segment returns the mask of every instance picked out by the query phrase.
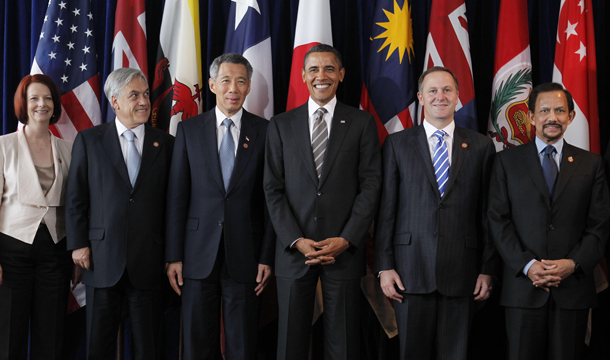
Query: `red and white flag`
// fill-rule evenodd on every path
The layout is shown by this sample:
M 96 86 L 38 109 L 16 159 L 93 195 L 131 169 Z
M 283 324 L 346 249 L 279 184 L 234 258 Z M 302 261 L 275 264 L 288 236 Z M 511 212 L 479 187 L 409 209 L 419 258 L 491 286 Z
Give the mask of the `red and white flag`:
M 527 0 L 503 0 L 500 5 L 495 55 L 494 77 L 492 92 L 492 99 L 488 129 L 488 135 L 492 138 L 497 151 L 529 142 L 535 135 L 535 129 L 528 120 L 528 107 L 527 102 L 532 89 L 532 67 L 530 49 L 528 24 L 525 20 L 515 27 L 515 19 L 527 19 Z
M 568 128 L 564 137 L 571 144 L 595 153 L 600 154 L 600 146 L 597 86 L 597 73 L 593 17 L 593 10 L 591 0 L 562 0 L 561 3 L 556 42 L 555 61 L 553 75 L 553 81 L 562 84 L 572 95 L 575 103 L 576 117 Z
M 302 78 L 303 60 L 307 51 L 317 44 L 325 44 L 332 45 L 332 35 L 330 5 L 329 0 L 308 0 L 299 2 L 293 52 L 290 81 L 286 110 L 290 110 L 305 103 L 310 95 L 307 87 Z
M 459 89 L 459 99 L 454 119 L 457 125 L 463 127 L 477 130 L 475 97 L 470 50 L 465 0 L 436 0 L 432 1 L 424 65 L 424 71 L 434 66 L 442 66 L 451 70 L 458 79 Z M 423 111 L 419 105 L 420 123 L 423 118 Z
M 132 68 L 141 70 L 148 79 L 147 64 L 146 21 L 144 0 L 118 0 L 115 15 L 115 27 L 113 44 L 112 49 L 112 70 L 123 68 Z M 112 121 L 115 116 L 110 104 L 107 114 L 108 121 Z

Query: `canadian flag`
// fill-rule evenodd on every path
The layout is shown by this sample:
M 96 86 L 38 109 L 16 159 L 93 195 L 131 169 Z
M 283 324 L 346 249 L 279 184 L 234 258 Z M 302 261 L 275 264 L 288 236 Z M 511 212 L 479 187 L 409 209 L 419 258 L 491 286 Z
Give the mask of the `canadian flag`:
M 562 0 L 560 10 L 556 43 L 555 62 L 553 77 L 553 81 L 562 84 L 572 94 L 575 104 L 576 116 L 564 135 L 566 141 L 581 148 L 600 154 L 599 120 L 597 94 L 597 74 L 593 20 L 593 10 L 591 0 Z
M 290 80 L 286 110 L 290 110 L 305 103 L 309 96 L 309 91 L 302 77 L 303 62 L 306 52 L 314 46 L 318 44 L 325 44 L 332 45 L 332 35 L 330 5 L 329 0 L 310 0 L 299 2 L 294 43 Z

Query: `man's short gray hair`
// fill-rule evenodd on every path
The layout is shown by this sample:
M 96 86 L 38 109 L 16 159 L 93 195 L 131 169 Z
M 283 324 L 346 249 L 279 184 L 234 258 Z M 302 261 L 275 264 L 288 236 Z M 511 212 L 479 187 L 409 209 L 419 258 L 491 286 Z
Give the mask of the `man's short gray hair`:
M 104 86 L 104 90 L 106 97 L 110 102 L 113 96 L 118 98 L 121 92 L 122 88 L 128 84 L 132 81 L 134 77 L 138 77 L 148 84 L 148 81 L 145 75 L 140 70 L 131 68 L 121 68 L 113 71 L 108 77 Z
M 243 56 L 239 54 L 233 53 L 226 53 L 216 57 L 210 67 L 210 78 L 215 82 L 218 75 L 219 68 L 222 63 L 241 64 L 245 66 L 248 74 L 248 79 L 251 81 L 253 73 L 253 69 L 251 65 L 247 59 Z

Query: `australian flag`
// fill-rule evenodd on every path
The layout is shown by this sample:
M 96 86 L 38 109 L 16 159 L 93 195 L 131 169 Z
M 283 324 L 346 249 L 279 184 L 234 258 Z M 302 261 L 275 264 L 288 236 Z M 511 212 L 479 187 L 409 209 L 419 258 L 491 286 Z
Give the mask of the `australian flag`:
M 252 0 L 244 1 L 232 0 L 225 43 L 225 52 L 229 52 L 241 54 L 248 59 L 254 70 L 251 85 L 251 90 L 243 107 L 250 112 L 268 119 L 273 116 L 274 105 L 273 96 L 273 89 L 271 43 L 269 8 L 268 0 Z
M 366 111 L 374 115 L 378 125 L 378 131 L 381 142 L 389 134 L 412 126 L 416 108 L 417 90 L 412 61 L 414 60 L 413 47 L 413 36 L 410 5 L 408 0 L 379 0 L 376 5 L 370 38 L 369 50 L 361 99 L 361 107 Z
M 61 118 L 51 129 L 56 135 L 68 140 L 73 140 L 78 131 L 101 123 L 100 100 L 101 96 L 99 75 L 97 69 L 97 58 L 92 23 L 94 16 L 90 9 L 90 0 L 50 0 L 39 39 L 34 61 L 32 65 L 31 74 L 45 74 L 51 77 L 59 88 L 62 95 L 62 104 L 63 110 Z

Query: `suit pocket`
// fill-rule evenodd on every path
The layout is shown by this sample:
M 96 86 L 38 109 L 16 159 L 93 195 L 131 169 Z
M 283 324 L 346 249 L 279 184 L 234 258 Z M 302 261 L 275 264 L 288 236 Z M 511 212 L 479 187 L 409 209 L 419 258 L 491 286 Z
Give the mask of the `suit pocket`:
M 465 246 L 469 248 L 476 249 L 477 249 L 478 245 L 478 238 L 475 236 L 465 236 Z
M 187 218 L 185 226 L 186 230 L 191 230 L 193 231 L 198 230 L 199 222 L 199 220 L 195 218 Z
M 92 241 L 99 241 L 104 239 L 104 229 L 89 229 L 89 240 Z
M 394 236 L 394 244 L 397 245 L 409 245 L 411 244 L 411 240 L 412 238 L 411 233 L 407 232 L 403 232 L 401 233 L 396 233 Z

